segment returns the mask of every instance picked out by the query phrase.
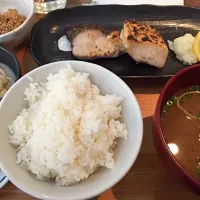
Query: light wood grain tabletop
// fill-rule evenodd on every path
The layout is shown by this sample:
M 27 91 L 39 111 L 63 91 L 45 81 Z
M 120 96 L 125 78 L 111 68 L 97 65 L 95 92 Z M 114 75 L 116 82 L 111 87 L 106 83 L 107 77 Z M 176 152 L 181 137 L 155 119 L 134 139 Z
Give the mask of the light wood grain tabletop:
M 144 138 L 141 150 L 136 162 L 126 176 L 115 186 L 99 196 L 92 199 L 93 200 L 195 200 L 200 199 L 200 197 L 191 192 L 183 186 L 169 174 L 166 171 L 162 165 L 157 155 L 153 144 L 152 133 L 152 117 L 160 91 L 166 82 L 166 80 L 125 80 L 136 96 L 141 108 L 144 121 Z M 32 60 L 29 50 L 29 43 L 28 41 L 14 50 L 19 60 L 22 67 L 22 75 L 39 66 Z M 3 189 L 0 189 L 0 199 L 5 200 L 33 200 L 36 199 L 24 193 L 15 187 L 12 183 L 8 183 Z M 195 6 L 200 7 L 200 0 L 185 0 L 185 5 Z M 68 0 L 68 7 L 80 5 L 80 0 Z M 90 0 L 84 0 L 84 4 L 90 2 Z M 39 16 L 35 17 L 39 19 Z

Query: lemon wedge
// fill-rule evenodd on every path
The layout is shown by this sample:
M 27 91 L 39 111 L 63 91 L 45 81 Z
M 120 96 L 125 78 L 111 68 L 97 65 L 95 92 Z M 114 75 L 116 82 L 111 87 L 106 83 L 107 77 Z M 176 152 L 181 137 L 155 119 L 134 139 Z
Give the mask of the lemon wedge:
M 198 61 L 200 61 L 200 31 L 199 31 L 194 40 L 193 47 L 193 51 L 195 55 L 196 56 Z

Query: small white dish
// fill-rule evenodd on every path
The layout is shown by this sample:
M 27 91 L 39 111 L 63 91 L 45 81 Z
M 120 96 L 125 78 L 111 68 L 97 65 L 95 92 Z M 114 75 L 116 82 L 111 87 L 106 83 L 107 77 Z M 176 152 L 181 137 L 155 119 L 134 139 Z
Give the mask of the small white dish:
M 6 12 L 9 9 L 17 9 L 18 13 L 26 17 L 26 19 L 24 23 L 17 28 L 5 34 L 0 35 L 0 43 L 9 48 L 13 48 L 19 45 L 20 44 L 27 38 L 31 31 L 33 27 L 34 23 L 34 0 L 0 0 L 0 13 Z
M 0 170 L 0 190 L 3 186 L 4 187 L 5 184 L 7 184 L 9 180 L 8 179 L 4 173 L 3 173 L 1 169 Z
M 106 69 L 98 65 L 80 61 L 63 61 L 59 62 L 51 63 L 38 68 L 30 72 L 17 81 L 9 90 L 5 95 L 0 104 L 0 119 L 1 123 L 0 130 L 0 166 L 12 183 L 25 192 L 39 199 L 52 200 L 83 200 L 91 198 L 100 194 L 112 187 L 123 178 L 135 162 L 140 150 L 143 136 L 143 121 L 140 108 L 134 95 L 126 83 L 113 73 Z M 87 179 L 75 185 L 67 187 L 62 187 L 50 182 L 38 181 L 34 175 L 24 170 L 20 165 L 16 164 L 16 151 L 9 142 L 8 138 L 9 132 L 8 127 L 16 117 L 21 110 L 27 106 L 27 102 L 24 101 L 24 91 L 28 86 L 30 81 L 30 77 L 35 81 L 46 81 L 47 76 L 51 73 L 57 73 L 62 68 L 68 67 L 68 63 L 75 71 L 89 73 L 91 81 L 100 88 L 102 94 L 116 94 L 123 97 L 122 110 L 123 121 L 126 123 L 129 134 L 127 140 L 120 140 L 114 151 L 115 164 L 112 169 L 101 168 L 98 170 Z M 10 113 L 7 115 L 4 113 Z

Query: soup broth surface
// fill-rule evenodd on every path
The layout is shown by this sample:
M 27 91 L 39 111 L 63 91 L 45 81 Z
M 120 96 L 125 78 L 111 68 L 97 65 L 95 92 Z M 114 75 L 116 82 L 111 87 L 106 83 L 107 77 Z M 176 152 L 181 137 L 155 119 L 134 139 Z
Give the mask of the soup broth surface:
M 174 94 L 164 106 L 163 111 L 161 118 L 161 123 L 164 136 L 167 143 L 171 151 L 177 160 L 184 169 L 197 180 L 200 180 L 200 161 L 199 156 L 200 158 L 200 86 L 193 86 L 184 89 Z

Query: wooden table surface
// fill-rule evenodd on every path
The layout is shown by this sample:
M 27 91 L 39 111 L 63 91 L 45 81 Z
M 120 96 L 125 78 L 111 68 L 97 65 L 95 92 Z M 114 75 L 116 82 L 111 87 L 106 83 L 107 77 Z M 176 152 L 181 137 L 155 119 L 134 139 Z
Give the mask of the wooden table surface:
M 99 196 L 92 199 L 93 200 L 191 200 L 196 200 L 200 198 L 185 188 L 169 174 L 164 169 L 157 155 L 153 144 L 152 133 L 152 117 L 160 91 L 166 82 L 166 80 L 125 80 L 136 96 L 141 108 L 144 121 L 144 138 L 141 150 L 136 162 L 126 176 L 115 186 Z M 28 41 L 14 50 L 19 60 L 22 67 L 22 74 L 24 74 L 38 66 L 32 59 L 28 47 Z M 0 199 L 5 200 L 31 200 L 36 199 L 24 193 L 15 187 L 12 183 L 8 183 L 4 188 L 0 190 Z M 196 6 L 200 6 L 200 0 L 185 0 L 185 5 Z M 68 0 L 68 6 L 80 5 L 80 0 Z M 91 0 L 84 0 L 84 3 L 89 1 Z

